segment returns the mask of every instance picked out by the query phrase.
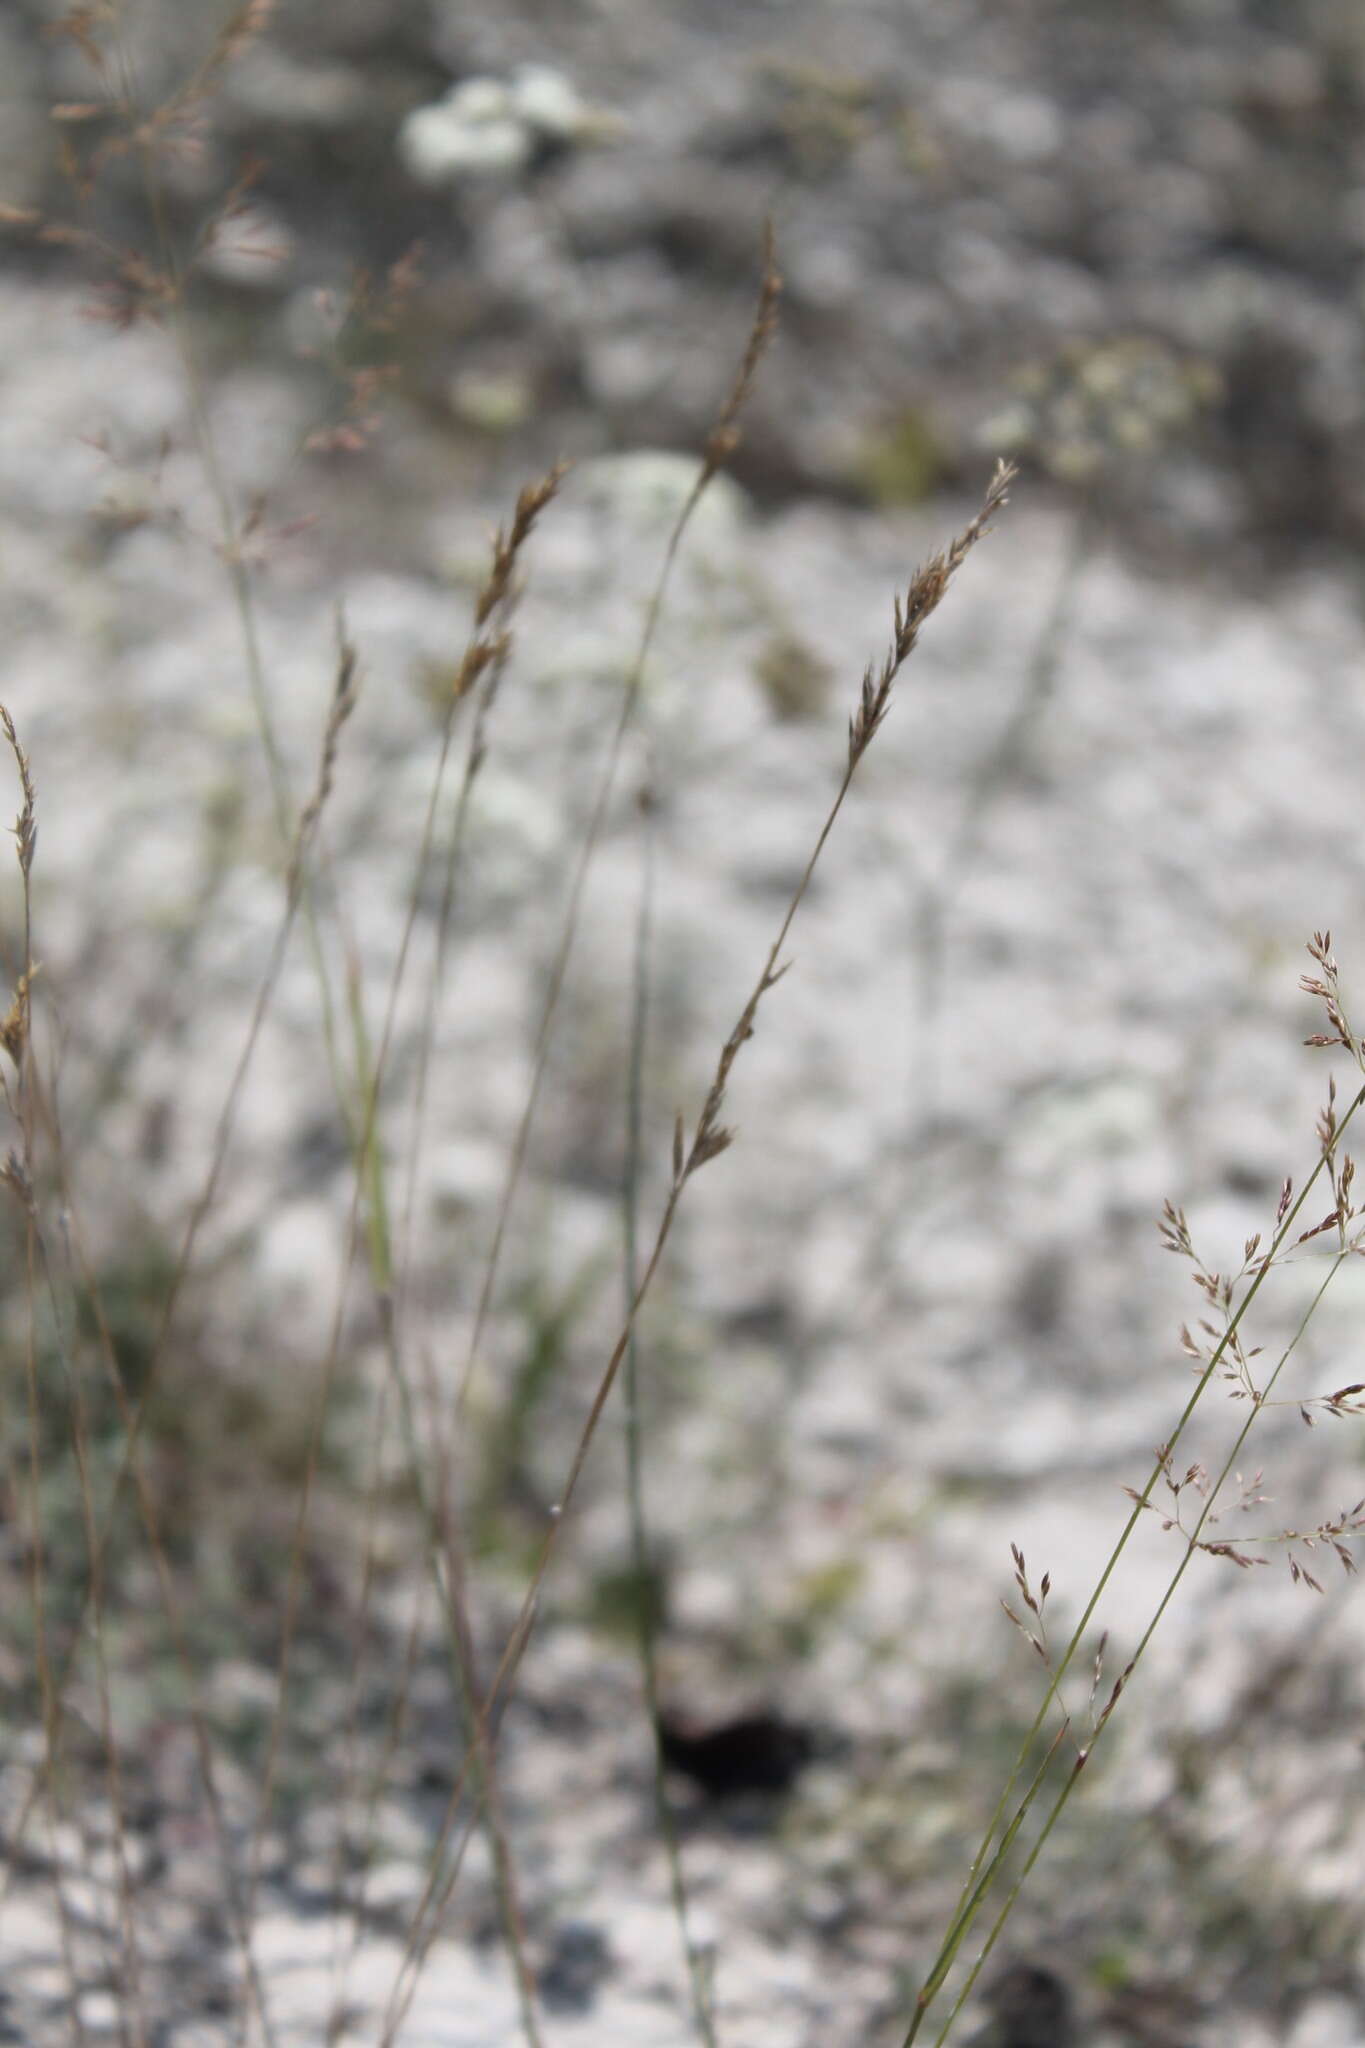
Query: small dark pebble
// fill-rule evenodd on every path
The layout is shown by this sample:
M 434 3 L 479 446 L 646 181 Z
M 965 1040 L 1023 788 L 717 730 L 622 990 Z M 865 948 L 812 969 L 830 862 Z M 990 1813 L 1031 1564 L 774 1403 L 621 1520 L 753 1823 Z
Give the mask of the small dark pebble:
M 758 1712 L 702 1727 L 663 1715 L 660 1727 L 662 1755 L 669 1768 L 685 1776 L 713 1799 L 751 1793 L 781 1793 L 787 1791 L 819 1748 L 812 1730 L 771 1713 Z
M 987 2001 L 993 2020 L 978 2038 L 979 2048 L 1074 2048 L 1077 2040 L 1071 1991 L 1054 1971 L 1039 1965 L 1020 1963 L 1006 1969 L 989 1992 Z
M 610 1947 L 602 1931 L 591 1923 L 577 1919 L 564 1922 L 556 1931 L 549 1956 L 539 1973 L 538 1982 L 542 2002 L 548 2012 L 579 2015 L 589 2012 L 603 1983 L 612 1971 Z

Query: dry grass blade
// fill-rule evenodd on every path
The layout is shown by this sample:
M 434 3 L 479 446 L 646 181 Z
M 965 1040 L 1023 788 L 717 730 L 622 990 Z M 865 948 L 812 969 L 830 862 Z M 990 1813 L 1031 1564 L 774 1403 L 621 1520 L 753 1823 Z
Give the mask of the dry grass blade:
M 548 1060 L 551 1036 L 576 936 L 588 875 L 601 838 L 627 732 L 634 717 L 668 585 L 683 537 L 704 491 L 723 459 L 736 445 L 738 417 L 775 330 L 781 282 L 769 229 L 765 234 L 764 261 L 758 303 L 738 370 L 709 435 L 701 470 L 674 523 L 667 542 L 578 855 L 537 1032 L 531 1078 L 499 1196 L 493 1232 L 457 1395 L 456 1419 L 463 1414 L 492 1305 L 511 1208 L 522 1173 Z M 445 1826 L 433 1860 L 432 1875 L 390 2000 L 383 2038 L 391 2041 L 414 1990 L 423 1949 L 416 1935 L 426 1905 L 440 1889 L 440 1861 L 451 1829 Z M 484 1740 L 492 1709 L 486 1699 L 477 1715 L 476 1749 Z M 456 1517 L 447 1502 L 443 1520 L 448 1531 L 456 1527 Z M 452 1810 L 458 1806 L 465 1775 L 462 1771 Z M 446 1458 L 447 1485 L 454 1483 Z
M 761 277 L 758 304 L 745 349 L 733 383 L 704 443 L 702 468 L 694 489 L 694 497 L 699 497 L 718 470 L 733 455 L 740 438 L 738 423 L 763 359 L 776 336 L 783 279 L 777 264 L 773 226 L 769 220 L 764 227 Z
M 70 1420 L 88 1574 L 89 1638 L 93 1649 L 98 1726 L 112 1828 L 121 1954 L 117 1966 L 123 2017 L 132 2041 L 145 2048 L 148 2035 L 134 1885 L 126 1833 L 122 1762 L 115 1720 L 106 1629 L 105 1586 L 92 1465 L 88 1404 L 71 1346 L 61 1295 L 35 1211 L 34 1224 L 36 1247 Z M 53 1114 L 50 1124 L 56 1138 L 57 1170 L 61 1174 L 60 1137 Z M 63 1205 L 63 1229 L 67 1229 L 71 1212 Z M 56 1770 L 58 1758 L 50 1756 L 47 1769 Z
M 692 1934 L 680 1835 L 666 1783 L 666 1746 L 660 1688 L 655 1618 L 650 1592 L 652 1564 L 645 1496 L 638 1330 L 632 1325 L 624 1369 L 626 1491 L 643 1695 L 654 1744 L 653 1801 L 668 1868 L 669 1887 L 697 2033 L 705 2048 L 717 2048 L 707 1956 Z M 644 1124 L 644 1066 L 650 1007 L 655 879 L 656 806 L 651 781 L 647 781 L 639 800 L 643 840 L 642 876 L 633 947 L 632 994 L 626 1098 L 626 1156 L 622 1179 L 624 1297 L 627 1316 L 639 1282 L 639 1206 Z M 681 1140 L 675 1129 L 673 1169 L 675 1179 L 682 1170 Z
M 37 1315 L 38 1271 L 42 1254 L 35 1186 L 35 1110 L 30 1005 L 33 974 L 31 878 L 36 839 L 36 794 L 29 761 L 8 708 L 0 705 L 0 725 L 15 760 L 23 801 L 14 828 L 23 907 L 23 950 L 15 997 L 7 1024 L 15 1067 L 14 1087 L 7 1100 L 19 1132 L 19 1148 L 8 1150 L 0 1175 L 22 1214 L 24 1234 L 24 1293 L 23 1382 L 27 1411 L 27 1517 L 29 1595 L 36 1671 L 43 1723 L 43 1755 L 31 1787 L 24 1817 L 43 1798 L 50 1837 L 55 1844 L 62 1819 L 58 1791 L 60 1764 L 60 1690 L 54 1671 L 48 1599 L 48 1542 L 43 1510 Z M 74 1926 L 61 1859 L 53 1853 L 50 1868 L 59 1935 L 70 1981 L 75 1982 L 72 1965 Z M 15 1470 L 8 1487 L 17 1508 L 24 1498 L 24 1486 Z
M 770 227 L 765 230 L 764 259 L 758 302 L 738 371 L 708 436 L 703 464 L 670 532 L 634 659 L 627 678 L 620 709 L 576 861 L 536 1037 L 531 1079 L 501 1188 L 493 1234 L 474 1317 L 457 1399 L 457 1415 L 465 1408 L 495 1290 L 511 1208 L 524 1167 L 531 1130 L 548 1061 L 550 1040 L 575 940 L 588 876 L 602 835 L 627 732 L 634 717 L 669 582 L 682 540 L 703 494 L 723 459 L 736 446 L 738 418 L 762 359 L 774 337 L 781 286 Z
M 405 1247 L 404 1269 L 399 1282 L 400 1302 L 408 1299 L 417 1192 L 421 1174 L 427 1098 L 439 1010 L 447 972 L 457 884 L 473 790 L 485 760 L 490 719 L 510 645 L 509 618 L 518 593 L 514 567 L 538 517 L 554 498 L 567 472 L 564 464 L 556 464 L 544 478 L 523 488 L 518 498 L 510 530 L 495 533 L 489 573 L 476 601 L 475 632 L 457 670 L 447 710 L 438 783 L 442 780 L 454 709 L 477 684 L 479 693 L 447 847 L 441 898 L 437 919 L 435 956 L 425 990 L 409 1130 L 403 1228 Z M 429 815 L 428 828 L 434 829 L 434 809 Z M 497 631 L 484 630 L 496 619 Z
M 36 797 L 28 756 L 20 742 L 12 717 L 7 708 L 0 704 L 0 724 L 14 756 L 20 780 L 23 804 L 12 830 L 17 843 L 20 873 L 26 886 L 30 880 L 37 838 Z
M 979 512 L 945 551 L 930 558 L 914 575 L 903 599 L 896 597 L 892 640 L 879 672 L 869 666 L 863 678 L 859 706 L 849 725 L 849 766 L 855 766 L 888 712 L 895 677 L 913 651 L 924 623 L 940 604 L 954 575 L 1007 501 L 1009 488 L 1018 473 L 1015 464 L 999 461 Z
M 201 100 L 224 65 L 264 27 L 274 0 L 244 0 L 232 11 L 204 62 L 191 78 L 139 124 L 136 113 L 141 97 L 125 22 L 117 8 L 100 18 L 99 27 L 110 35 L 108 58 L 93 33 L 80 42 L 101 75 L 118 79 L 118 106 L 126 128 L 125 145 L 135 148 L 160 265 L 147 279 L 120 280 L 120 289 L 133 300 L 146 295 L 166 320 L 180 363 L 195 445 L 216 516 L 218 552 L 227 574 L 240 636 L 247 684 L 266 763 L 279 840 L 289 862 L 301 834 L 294 818 L 289 773 L 275 724 L 262 649 L 248 545 L 255 513 L 239 510 L 213 431 L 205 384 L 185 308 L 185 267 L 177 254 L 157 159 L 160 134 Z M 336 1026 L 336 1009 L 310 870 L 302 869 L 305 926 L 320 1000 L 324 1043 L 337 1101 L 347 1115 L 348 1093 Z
M 336 681 L 322 742 L 315 800 L 301 814 L 288 865 L 290 888 L 265 973 L 259 986 L 247 1032 L 216 1126 L 206 1176 L 185 1228 L 136 1404 L 124 1411 L 125 1437 L 102 1526 L 92 1530 L 89 1580 L 82 1598 L 82 1619 L 59 1683 L 51 1686 L 50 1712 L 53 1744 L 66 1710 L 65 1699 L 82 1633 L 84 1614 L 100 1578 L 123 1487 L 132 1475 L 158 1570 L 161 1596 L 175 1633 L 175 1609 L 155 1520 L 147 1521 L 149 1502 L 140 1469 L 141 1441 L 161 1365 L 167 1354 L 182 1291 L 192 1265 L 199 1234 L 215 1200 L 243 1088 L 283 964 L 303 892 L 301 882 L 334 770 L 337 738 L 354 702 L 357 675 L 354 654 L 343 635 L 339 644 Z M 217 1791 L 211 1748 L 201 1716 L 192 1714 L 201 1777 L 224 1868 L 230 1913 L 258 2021 L 268 2041 L 272 2036 L 261 1983 L 252 1952 L 248 1912 L 233 1877 L 225 1818 Z M 27 784 L 21 853 L 32 850 L 31 784 Z M 13 1847 L 21 1843 L 35 1803 L 32 1794 L 15 1820 Z M 119 1368 L 109 1348 L 115 1378 Z M 185 1646 L 185 1668 L 191 1668 Z
M 351 1201 L 327 1349 L 322 1363 L 288 1569 L 274 1703 L 252 1849 L 248 1900 L 254 1905 L 284 1732 L 305 1551 L 325 1421 L 338 1371 L 346 1297 L 360 1236 L 361 1214 L 367 1192 L 371 1195 L 369 1273 L 376 1292 L 389 1383 L 396 1392 L 410 1470 L 424 1524 L 432 1573 L 451 1648 L 457 1704 L 478 1746 L 485 1742 L 479 1710 L 466 1604 L 462 1545 L 444 1473 L 433 1504 L 423 1472 L 422 1440 L 400 1351 L 386 1206 L 370 1168 L 378 1159 L 378 1121 L 401 994 L 430 865 L 456 714 L 471 690 L 483 679 L 485 713 L 510 648 L 509 620 L 517 595 L 516 565 L 539 517 L 555 496 L 565 471 L 558 466 L 519 493 L 511 524 L 494 535 L 490 567 L 475 604 L 475 626 L 448 692 L 442 736 L 379 1041 L 365 1078 Z M 533 2048 L 539 2038 L 513 1865 L 489 1752 L 480 1765 L 507 1940 L 521 1998 L 523 2030 Z M 330 787 L 337 732 L 353 701 L 354 654 L 342 636 L 333 708 L 323 743 L 317 795 L 303 814 L 311 827 Z M 477 719 L 458 803 L 454 844 L 458 849 L 470 788 L 482 760 L 485 720 Z M 423 1079 L 434 1033 L 434 1012 L 429 999 L 423 1036 Z M 450 869 L 441 932 L 448 930 Z
M 944 553 L 936 557 L 912 579 L 906 602 L 896 601 L 893 640 L 877 686 L 877 714 L 859 746 L 851 745 L 842 778 L 755 984 L 718 1056 L 715 1072 L 689 1146 L 674 1144 L 674 1171 L 660 1222 L 623 1325 L 598 1384 L 516 1621 L 486 1697 L 484 1712 L 492 1720 L 504 1706 L 530 1638 L 540 1594 L 599 1425 L 630 1346 L 633 1331 L 663 1257 L 684 1190 L 699 1169 L 726 1149 L 734 1135 L 719 1122 L 728 1080 L 742 1047 L 752 1038 L 761 1001 L 787 971 L 778 962 L 822 852 L 842 808 L 858 766 L 887 711 L 893 679 L 915 648 L 921 624 L 942 598 L 955 571 L 1006 501 L 1013 468 L 998 464 L 979 513 Z M 469 1824 L 456 1851 L 452 1874 L 443 1886 L 437 1874 L 456 1827 L 468 1771 L 462 1768 L 447 1807 L 430 1882 L 415 1915 L 381 2037 L 384 2048 L 394 2040 L 462 1858 Z
M 305 860 L 323 809 L 332 790 L 341 731 L 355 708 L 359 685 L 358 652 L 346 634 L 344 618 L 339 615 L 337 622 L 337 656 L 332 698 L 324 733 L 314 791 L 301 811 L 288 869 L 288 890 L 292 899 L 302 887 Z

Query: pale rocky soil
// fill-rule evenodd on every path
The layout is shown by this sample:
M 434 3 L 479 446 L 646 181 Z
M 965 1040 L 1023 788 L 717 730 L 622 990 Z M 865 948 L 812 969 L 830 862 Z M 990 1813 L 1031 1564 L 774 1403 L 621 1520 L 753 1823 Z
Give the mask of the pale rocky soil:
M 990 466 L 977 429 L 1011 399 L 1007 370 L 1052 338 L 1147 325 L 1240 375 L 1221 330 L 1178 330 L 1239 264 L 1277 345 L 1292 331 L 1311 368 L 1248 381 L 1241 434 L 1234 407 L 1203 416 L 1175 457 L 1114 463 L 1078 497 L 1036 467 L 925 633 L 736 1070 L 729 1109 L 739 1137 L 690 1190 L 644 1337 L 653 1533 L 666 1561 L 665 1685 L 701 1713 L 776 1703 L 830 1733 L 827 1751 L 777 1809 L 685 1807 L 684 1851 L 699 1935 L 714 1944 L 721 2035 L 736 2048 L 893 2040 L 1010 1756 L 1039 1668 L 999 1611 L 1019 1543 L 1035 1578 L 1050 1569 L 1058 1635 L 1077 1613 L 1191 1383 L 1175 1334 L 1197 1299 L 1155 1229 L 1163 1198 L 1183 1202 L 1204 1257 L 1233 1264 L 1312 1162 L 1325 1059 L 1297 981 L 1313 929 L 1330 926 L 1349 992 L 1365 963 L 1365 712 L 1351 451 L 1360 250 L 1353 256 L 1349 124 L 1323 117 L 1356 89 L 1351 17 L 1323 8 L 1300 45 L 1234 10 L 1166 9 L 1150 37 L 1108 39 L 1085 10 L 841 10 L 843 67 L 877 81 L 869 127 L 841 171 L 794 170 L 760 56 L 828 64 L 833 15 L 741 10 L 710 37 L 585 9 L 571 31 L 524 10 L 478 24 L 392 9 L 285 26 L 224 88 L 221 120 L 259 141 L 266 75 L 312 50 L 335 111 L 275 121 L 272 194 L 287 255 L 267 288 L 205 297 L 209 417 L 235 492 L 269 494 L 254 583 L 273 713 L 297 791 L 310 780 L 341 605 L 363 658 L 327 819 L 323 926 L 334 985 L 360 962 L 372 1026 L 383 1011 L 439 744 L 432 681 L 458 658 L 492 522 L 562 445 L 583 459 L 529 549 L 516 639 L 472 824 L 429 1115 L 425 1366 L 448 1401 L 529 1063 L 567 879 L 680 484 L 674 460 L 723 390 L 753 295 L 750 231 L 776 176 L 790 329 L 731 480 L 704 500 L 676 573 L 590 891 L 480 1391 L 481 1458 L 506 1457 L 475 1603 L 481 1651 L 495 1661 L 616 1325 L 620 1104 L 642 839 L 635 798 L 648 776 L 656 794 L 657 893 L 645 1215 L 657 1214 L 677 1107 L 695 1110 L 836 786 L 865 661 L 880 658 L 892 597 L 926 553 L 962 525 Z M 213 1130 L 280 916 L 281 860 L 240 643 L 170 337 L 148 325 L 118 335 L 81 317 L 90 289 L 39 252 L 17 246 L 0 289 L 0 611 L 6 620 L 4 698 L 29 750 L 40 793 L 35 947 L 46 984 L 75 1212 L 144 1344 L 149 1299 L 203 1178 Z M 1346 2045 L 1362 2039 L 1360 1600 L 1335 1566 L 1323 1599 L 1198 1560 L 1021 1906 L 1010 1952 L 1057 1971 L 1094 2043 Z M 300 1444 L 337 1294 L 352 1182 L 321 1048 L 316 975 L 296 932 L 200 1248 L 152 1451 L 239 1849 L 254 1813 Z M 627 1557 L 618 1417 L 613 1413 L 503 1728 L 504 1791 L 548 2043 L 689 2039 L 634 1660 L 608 1623 Z M 413 1707 L 378 1800 L 352 1956 L 335 1845 L 360 1562 L 359 1503 L 382 1367 L 372 1302 L 354 1281 L 274 1815 L 264 1834 L 255 1955 L 277 2041 L 375 2040 L 458 1758 L 440 1636 L 420 1628 Z M 404 380 L 371 450 L 349 460 L 296 457 L 327 396 L 295 353 L 313 287 L 356 252 L 387 257 L 403 190 L 379 139 L 453 67 L 566 65 L 585 95 L 628 110 L 637 140 L 481 190 L 429 256 L 428 281 L 403 331 Z M 182 1696 L 138 1544 L 119 1551 L 114 1647 L 148 2039 L 238 2039 L 236 1966 Z M 112 1973 L 111 1865 L 89 1676 L 55 1836 L 40 1816 L 0 1904 L 0 2029 L 16 2040 L 115 2039 L 135 2004 Z M 477 1841 L 403 2040 L 494 2045 L 518 2038 L 487 1863 Z M 1362 1493 L 1358 1422 L 1266 1420 L 1250 1471 L 1269 1496 L 1247 1528 L 1309 1527 Z M 1099 211 L 1153 149 L 1177 186 L 1211 123 L 1199 206 L 1242 205 L 1231 256 L 1134 195 L 1116 256 L 1085 268 L 1053 216 L 1065 197 Z M 389 1507 L 358 1753 L 378 1757 L 419 1580 L 413 1524 Z M 859 499 L 856 452 L 908 406 L 933 419 L 942 487 L 918 508 Z M 0 1810 L 12 1844 L 36 1758 L 29 1623 L 6 1630 Z M 1297 1395 L 1361 1378 L 1358 1283 L 1348 1265 L 1322 1307 L 1291 1382 Z M 1136 1543 L 1099 1619 L 1113 1675 L 1179 1558 L 1153 1525 Z M 428 885 L 395 1038 L 389 1144 L 398 1161 L 439 886 Z M 527 421 L 492 439 L 469 423 L 463 363 L 523 378 Z M 898 93 L 939 150 L 935 203 L 896 210 Z M 353 223 L 321 203 L 351 125 L 387 168 Z M 1323 1269 L 1306 1261 L 1280 1279 L 1259 1342 L 1290 1333 Z M 1109 149 L 1083 181 L 1070 129 L 1087 94 L 1109 113 Z M 563 1356 L 500 1437 L 507 1388 L 557 1329 Z M 70 1462 L 56 1459 L 47 1512 L 79 1551 Z M 1216 1400 L 1190 1454 L 1214 1461 L 1239 1412 Z M 8 1252 L 7 1352 L 22 1360 L 20 1251 Z M 22 1531 L 6 1526 L 7 1610 L 25 1611 Z M 1280 220 L 1271 168 L 1304 182 L 1299 228 Z M 1322 404 L 1312 523 L 1296 467 Z M 53 1871 L 63 1872 L 72 1953 L 57 1941 Z

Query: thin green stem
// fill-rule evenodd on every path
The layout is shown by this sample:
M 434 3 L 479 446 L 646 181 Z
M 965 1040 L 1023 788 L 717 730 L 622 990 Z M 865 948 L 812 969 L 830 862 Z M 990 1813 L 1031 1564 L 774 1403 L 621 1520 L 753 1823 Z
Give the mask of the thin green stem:
M 679 1834 L 666 1782 L 657 1652 L 653 1567 L 645 1502 L 638 1327 L 631 1318 L 623 1376 L 624 1424 L 632 1579 L 643 1687 L 654 1747 L 653 1795 L 668 1868 L 671 1901 L 680 1934 L 695 2024 L 704 2048 L 718 2048 L 705 1957 L 692 1938 Z M 642 1162 L 643 1070 L 648 1034 L 655 868 L 654 797 L 647 784 L 640 797 L 643 864 L 633 948 L 632 995 L 626 1101 L 626 1150 L 622 1186 L 624 1298 L 627 1317 L 639 1283 L 639 1188 Z
M 1034 1721 L 1022 1741 L 1019 1754 L 974 1857 L 947 1932 L 917 1998 L 915 2011 L 903 2041 L 903 2048 L 911 2048 L 999 1871 L 1002 1862 L 998 1852 L 982 1875 L 995 1837 L 1031 1750 L 1132 1535 L 1168 1465 L 1170 1455 L 1180 1441 L 1278 1255 L 1289 1238 L 1308 1197 L 1328 1163 L 1329 1154 L 1324 1151 L 1278 1225 L 1267 1254 L 1260 1259 L 1245 1292 L 1203 1369 L 1161 1456 L 1157 1458 L 1050 1679 Z M 1184 1559 L 1138 1648 L 1140 1655 L 1167 1606 L 1189 1559 Z M 1365 1088 L 1361 1088 L 1336 1127 L 1337 1142 L 1365 1100 Z M 1030 1789 L 1009 1825 L 1014 1828 L 1036 1795 Z M 1051 1815 L 1043 1838 L 1035 1844 L 1027 1868 L 1031 1868 L 1055 1819 Z M 1074 1774 L 1060 1798 L 1063 1804 L 1074 1784 Z M 1234 1459 L 1246 1433 L 1244 1428 L 1231 1455 Z

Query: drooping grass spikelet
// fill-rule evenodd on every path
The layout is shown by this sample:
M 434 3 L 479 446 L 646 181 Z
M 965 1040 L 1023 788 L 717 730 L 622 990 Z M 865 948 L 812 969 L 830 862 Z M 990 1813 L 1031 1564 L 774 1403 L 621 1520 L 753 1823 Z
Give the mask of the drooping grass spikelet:
M 893 637 L 879 672 L 869 665 L 863 677 L 859 706 L 849 725 L 849 762 L 856 766 L 889 709 L 893 683 L 899 671 L 914 650 L 922 626 L 943 599 L 953 575 L 1008 501 L 1008 490 L 1018 472 L 1014 463 L 999 461 L 979 512 L 946 550 L 931 557 L 914 575 L 903 599 L 895 599 Z

